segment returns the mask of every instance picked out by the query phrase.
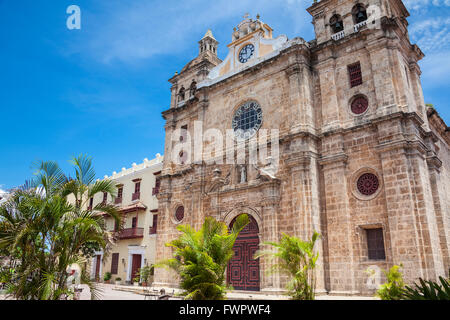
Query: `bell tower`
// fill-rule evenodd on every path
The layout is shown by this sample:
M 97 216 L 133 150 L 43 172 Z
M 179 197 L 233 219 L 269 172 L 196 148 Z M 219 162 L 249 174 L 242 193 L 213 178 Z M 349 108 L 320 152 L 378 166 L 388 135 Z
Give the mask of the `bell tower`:
M 211 30 L 208 30 L 204 36 L 199 42 L 199 55 L 203 54 L 205 52 L 210 52 L 216 56 L 217 56 L 217 50 L 219 42 L 215 39 L 213 35 Z

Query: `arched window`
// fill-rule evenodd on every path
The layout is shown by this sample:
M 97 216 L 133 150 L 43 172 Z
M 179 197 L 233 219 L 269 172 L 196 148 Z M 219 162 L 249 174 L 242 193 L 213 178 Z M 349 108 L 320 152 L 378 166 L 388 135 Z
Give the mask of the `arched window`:
M 197 84 L 195 80 L 194 79 L 190 86 L 190 97 L 194 97 L 197 89 Z
M 367 20 L 367 13 L 365 8 L 362 4 L 358 4 L 353 7 L 352 12 L 353 20 L 355 24 L 358 24 Z
M 182 87 L 179 92 L 178 96 L 179 100 L 177 101 L 181 102 L 185 100 L 185 89 L 186 88 Z
M 340 15 L 335 14 L 335 15 L 332 16 L 330 20 L 330 25 L 332 29 L 333 33 L 337 33 L 343 31 L 344 29 L 343 23 L 342 19 Z

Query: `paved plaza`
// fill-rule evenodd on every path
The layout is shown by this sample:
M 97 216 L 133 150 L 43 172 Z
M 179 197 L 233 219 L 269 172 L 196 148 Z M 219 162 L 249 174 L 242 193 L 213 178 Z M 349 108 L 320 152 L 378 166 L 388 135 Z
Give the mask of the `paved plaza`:
M 144 289 L 143 287 L 124 286 L 120 286 L 105 284 L 98 284 L 101 291 L 100 296 L 100 300 L 145 300 Z M 228 294 L 228 300 L 288 300 L 288 297 L 281 295 L 276 296 L 259 293 L 254 293 L 232 292 Z M 377 300 L 373 297 L 351 296 L 340 296 L 318 295 L 315 300 Z M 90 290 L 86 285 L 82 285 L 83 290 L 80 297 L 80 300 L 90 300 Z M 4 300 L 8 298 L 4 295 L 0 293 L 0 300 Z M 169 294 L 174 293 L 171 290 Z M 152 298 L 146 298 L 150 300 Z M 174 298 L 178 300 L 179 298 Z

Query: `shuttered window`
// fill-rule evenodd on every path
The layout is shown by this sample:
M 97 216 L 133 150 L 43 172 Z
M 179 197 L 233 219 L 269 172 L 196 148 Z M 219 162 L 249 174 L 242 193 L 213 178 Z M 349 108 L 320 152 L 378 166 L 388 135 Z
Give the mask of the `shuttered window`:
M 350 85 L 351 87 L 355 87 L 360 85 L 363 83 L 362 79 L 362 75 L 360 63 L 359 62 L 348 66 L 349 77 L 350 79 Z
M 160 180 L 158 179 L 156 179 L 155 188 L 153 188 L 153 190 L 152 195 L 156 195 L 159 194 L 160 184 Z
M 385 253 L 384 242 L 383 231 L 382 227 L 377 229 L 367 229 L 366 232 L 367 238 L 368 254 L 368 258 L 371 260 L 385 260 Z
M 157 223 L 158 215 L 154 214 L 156 215 L 153 215 L 153 224 L 151 228 L 150 226 L 150 235 L 153 235 L 157 233 Z
M 139 193 L 140 192 L 141 182 L 136 182 L 135 185 L 135 193 Z
M 111 274 L 116 275 L 118 274 L 118 269 L 119 257 L 119 253 L 113 253 L 112 256 L 111 270 Z

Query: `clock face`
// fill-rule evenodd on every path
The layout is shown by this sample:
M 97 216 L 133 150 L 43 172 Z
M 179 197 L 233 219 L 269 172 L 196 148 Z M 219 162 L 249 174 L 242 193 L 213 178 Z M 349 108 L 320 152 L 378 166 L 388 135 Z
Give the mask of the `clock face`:
M 263 115 L 261 107 L 256 102 L 252 101 L 246 103 L 239 108 L 236 112 L 233 117 L 232 125 L 234 132 L 235 136 L 240 140 L 245 140 L 250 138 L 254 136 L 261 127 L 263 119 Z
M 239 56 L 239 60 L 241 63 L 245 63 L 253 56 L 255 49 L 254 45 L 252 44 L 248 44 L 240 51 Z

